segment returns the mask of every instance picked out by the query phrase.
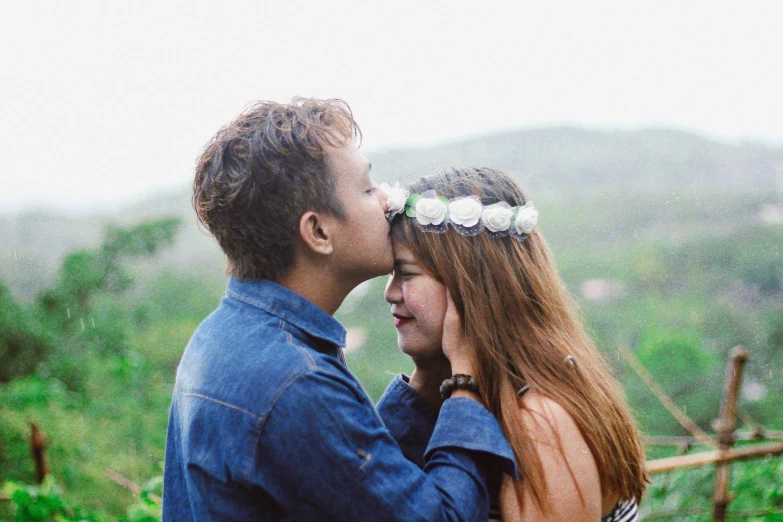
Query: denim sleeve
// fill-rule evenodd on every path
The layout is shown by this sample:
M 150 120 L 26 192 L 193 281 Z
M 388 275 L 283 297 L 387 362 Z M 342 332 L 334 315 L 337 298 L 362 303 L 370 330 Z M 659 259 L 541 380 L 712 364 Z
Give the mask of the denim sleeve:
M 513 463 L 513 454 L 494 417 L 480 404 L 469 399 L 450 399 L 445 403 L 427 452 L 426 463 L 423 470 L 405 457 L 359 385 L 347 376 L 323 370 L 311 370 L 294 381 L 281 393 L 263 427 L 252 463 L 249 481 L 269 492 L 292 519 L 306 520 L 385 521 L 474 521 L 487 519 L 489 507 L 487 476 L 504 461 Z
M 436 424 L 437 416 L 433 409 L 409 383 L 406 377 L 402 374 L 398 374 L 389 385 L 377 404 L 377 410 L 390 434 L 398 444 L 406 458 L 417 464 L 420 468 L 424 467 L 424 455 Z

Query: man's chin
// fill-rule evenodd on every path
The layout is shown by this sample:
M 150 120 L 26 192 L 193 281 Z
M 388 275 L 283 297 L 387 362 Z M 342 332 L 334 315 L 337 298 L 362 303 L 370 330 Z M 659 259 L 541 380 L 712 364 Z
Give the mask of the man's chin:
M 394 267 L 394 261 L 393 252 L 390 247 L 383 260 L 378 263 L 378 273 L 373 277 L 376 277 L 390 274 Z
M 394 263 L 392 257 L 390 260 L 378 263 L 371 267 L 366 269 L 361 275 L 356 283 L 356 285 L 375 278 L 389 275 L 392 272 Z
M 383 270 L 379 275 L 386 275 L 390 274 L 393 270 L 394 266 L 394 261 L 393 257 L 391 257 L 388 262 L 385 266 Z

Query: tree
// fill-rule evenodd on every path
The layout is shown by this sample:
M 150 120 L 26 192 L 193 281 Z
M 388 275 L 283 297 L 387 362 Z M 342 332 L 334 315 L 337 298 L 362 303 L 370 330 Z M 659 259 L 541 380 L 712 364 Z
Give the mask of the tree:
M 106 321 L 98 328 L 85 329 L 88 323 L 92 327 L 96 297 L 102 294 L 118 295 L 131 286 L 134 279 L 122 264 L 130 258 L 153 255 L 163 248 L 173 243 L 181 224 L 179 219 L 170 218 L 154 221 L 149 221 L 127 228 L 111 226 L 107 229 L 103 242 L 98 249 L 73 252 L 67 255 L 62 264 L 55 286 L 39 294 L 32 314 L 15 301 L 6 287 L 0 284 L 0 382 L 31 374 L 54 352 L 67 352 L 71 349 L 80 349 L 85 340 L 90 340 L 103 349 L 120 349 L 125 335 L 125 328 L 121 321 Z M 65 373 L 78 372 L 78 359 L 60 357 L 61 361 L 77 361 L 75 368 L 68 368 Z M 63 379 L 71 386 L 73 382 Z

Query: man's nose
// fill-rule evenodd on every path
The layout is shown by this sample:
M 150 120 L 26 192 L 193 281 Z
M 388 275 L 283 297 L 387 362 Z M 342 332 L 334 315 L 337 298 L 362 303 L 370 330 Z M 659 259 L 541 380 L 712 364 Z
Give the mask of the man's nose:
M 383 190 L 379 185 L 376 192 L 376 196 L 383 209 L 383 211 L 385 214 L 388 210 L 388 193 Z

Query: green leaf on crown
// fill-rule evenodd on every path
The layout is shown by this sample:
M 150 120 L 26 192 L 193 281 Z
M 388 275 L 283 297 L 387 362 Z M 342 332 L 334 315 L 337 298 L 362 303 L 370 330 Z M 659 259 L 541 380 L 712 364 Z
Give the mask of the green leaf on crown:
M 405 212 L 408 217 L 416 217 L 416 213 L 415 206 L 416 202 L 422 197 L 421 194 L 412 194 L 407 200 L 405 206 Z

